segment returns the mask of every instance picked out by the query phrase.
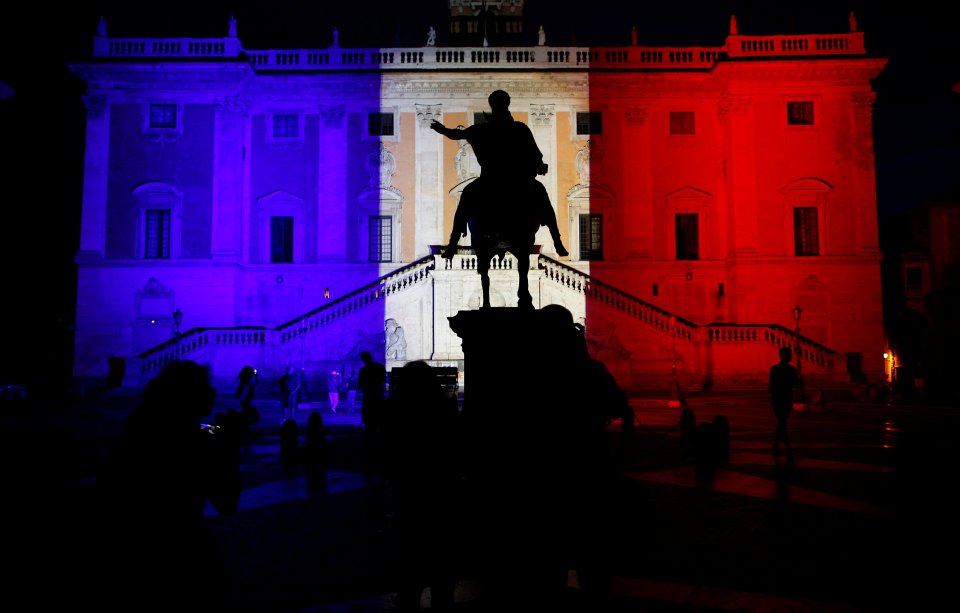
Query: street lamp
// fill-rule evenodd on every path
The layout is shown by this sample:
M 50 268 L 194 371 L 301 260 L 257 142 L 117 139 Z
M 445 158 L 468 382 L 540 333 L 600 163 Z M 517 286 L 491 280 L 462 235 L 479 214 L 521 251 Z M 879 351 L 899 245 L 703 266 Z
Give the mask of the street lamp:
M 685 403 L 682 397 L 678 373 L 678 355 L 676 343 L 677 327 L 676 315 L 670 315 L 670 332 L 672 344 L 673 361 L 672 366 L 673 387 L 672 394 L 673 398 L 668 404 L 668 406 L 675 407 L 684 407 Z
M 801 350 L 800 343 L 800 322 L 802 314 L 802 310 L 797 303 L 791 311 L 795 324 L 796 346 L 796 363 L 798 379 L 799 393 L 799 402 L 805 405 L 806 399 L 804 385 L 802 374 Z
M 183 314 L 179 307 L 173 312 L 173 318 L 175 325 L 175 336 L 176 340 L 175 351 L 175 360 L 180 361 L 180 327 L 183 318 Z

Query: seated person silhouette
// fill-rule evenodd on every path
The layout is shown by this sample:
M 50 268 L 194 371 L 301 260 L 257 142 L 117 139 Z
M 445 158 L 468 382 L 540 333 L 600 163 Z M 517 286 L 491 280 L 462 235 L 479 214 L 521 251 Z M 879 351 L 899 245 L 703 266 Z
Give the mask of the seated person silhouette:
M 558 255 L 565 256 L 569 254 L 562 242 L 555 213 L 544 185 L 536 180 L 536 176 L 546 174 L 547 166 L 530 130 L 525 124 L 514 120 L 509 110 L 510 98 L 508 93 L 497 89 L 487 97 L 492 113 L 485 113 L 486 122 L 465 128 L 452 129 L 435 120 L 431 124 L 431 129 L 452 140 L 466 140 L 471 146 L 481 167 L 481 174 L 463 190 L 457 209 L 448 245 L 443 253 L 443 258 L 452 259 L 460 238 L 466 235 L 468 220 L 474 218 L 474 213 L 483 210 L 499 216 L 502 221 L 507 217 L 532 218 L 534 224 L 533 233 L 542 225 L 548 227 Z M 504 206 L 517 201 L 524 210 L 503 210 Z M 498 206 L 496 211 L 486 210 Z

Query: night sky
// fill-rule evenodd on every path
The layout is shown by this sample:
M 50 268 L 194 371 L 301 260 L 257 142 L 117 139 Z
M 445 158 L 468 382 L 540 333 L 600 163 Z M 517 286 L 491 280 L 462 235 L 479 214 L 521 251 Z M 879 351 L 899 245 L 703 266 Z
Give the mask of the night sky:
M 4 320 L 11 332 L 3 343 L 0 380 L 16 379 L 34 384 L 59 384 L 69 378 L 75 271 L 72 260 L 79 243 L 78 224 L 81 200 L 84 112 L 80 99 L 82 88 L 65 67 L 68 61 L 88 57 L 99 15 L 106 16 L 110 36 L 225 37 L 230 14 L 236 16 L 240 40 L 247 49 L 327 47 L 334 26 L 339 28 L 342 47 L 423 46 L 429 26 L 436 27 L 438 47 L 446 44 L 446 0 L 340 2 L 284 0 L 257 3 L 162 1 L 146 3 L 113 0 L 75 3 L 56 7 L 34 3 L 4 11 L 0 24 L 0 79 L 16 92 L 0 102 L 0 128 L 4 143 L 3 196 L 5 226 L 2 247 Z M 649 3 L 618 0 L 526 1 L 526 44 L 536 44 L 537 27 L 543 25 L 549 44 L 608 45 L 629 44 L 629 27 L 636 24 L 640 45 L 721 45 L 728 32 L 730 14 L 735 14 L 742 35 L 847 32 L 849 11 L 854 9 L 870 55 L 889 58 L 889 64 L 876 82 L 875 143 L 880 221 L 885 228 L 903 212 L 927 200 L 958 195 L 960 188 L 960 97 L 950 88 L 960 80 L 960 33 L 957 21 L 931 0 L 900 2 L 807 0 L 803 2 L 689 0 Z

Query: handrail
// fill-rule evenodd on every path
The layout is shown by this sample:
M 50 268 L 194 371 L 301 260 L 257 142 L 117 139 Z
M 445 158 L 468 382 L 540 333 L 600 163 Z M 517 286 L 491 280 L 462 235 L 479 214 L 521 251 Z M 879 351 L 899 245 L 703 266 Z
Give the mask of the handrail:
M 778 347 L 791 347 L 799 358 L 807 362 L 813 363 L 828 369 L 832 369 L 838 352 L 807 337 L 802 336 L 780 324 L 749 324 L 711 323 L 703 326 L 707 331 L 707 337 L 710 342 L 740 342 L 744 341 L 772 343 Z
M 320 307 L 314 309 L 303 315 L 278 326 L 275 330 L 280 333 L 280 343 L 285 343 L 323 325 L 375 302 L 383 300 L 388 296 L 419 283 L 427 277 L 427 272 L 433 268 L 435 259 L 433 255 L 429 255 L 404 266 Z
M 735 342 L 768 342 L 780 347 L 793 346 L 800 359 L 832 370 L 837 352 L 813 340 L 798 334 L 779 324 L 754 324 L 712 323 L 701 326 L 677 316 L 663 309 L 596 279 L 576 269 L 540 254 L 537 266 L 545 272 L 545 278 L 599 301 L 614 309 L 646 322 L 661 330 L 669 333 L 674 330 L 677 337 L 690 341 L 697 329 L 707 330 L 707 341 L 712 343 Z
M 692 322 L 596 279 L 574 268 L 543 255 L 539 255 L 538 267 L 545 271 L 546 278 L 575 291 L 582 293 L 587 297 L 597 300 L 615 309 L 642 320 L 666 332 L 674 331 L 678 337 L 691 340 L 694 331 L 698 326 Z
M 258 326 L 212 327 L 193 328 L 180 335 L 179 342 L 175 336 L 133 357 L 142 361 L 141 370 L 144 375 L 157 370 L 167 363 L 184 357 L 190 353 L 208 346 L 227 345 L 264 345 L 279 333 L 281 343 L 285 343 L 334 319 L 352 312 L 422 281 L 434 264 L 434 256 L 429 255 L 378 278 L 351 292 L 288 322 L 274 328 Z

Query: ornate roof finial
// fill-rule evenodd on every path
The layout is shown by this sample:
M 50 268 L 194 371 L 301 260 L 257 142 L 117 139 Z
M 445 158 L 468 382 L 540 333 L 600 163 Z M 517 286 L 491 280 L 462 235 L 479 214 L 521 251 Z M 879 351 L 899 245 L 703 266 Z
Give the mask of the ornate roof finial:
M 738 34 L 737 27 L 737 23 L 735 15 L 731 15 L 730 24 L 730 35 L 736 35 Z

